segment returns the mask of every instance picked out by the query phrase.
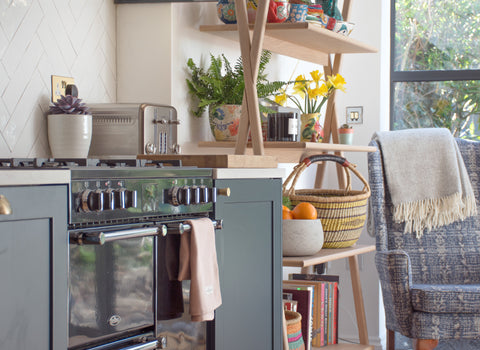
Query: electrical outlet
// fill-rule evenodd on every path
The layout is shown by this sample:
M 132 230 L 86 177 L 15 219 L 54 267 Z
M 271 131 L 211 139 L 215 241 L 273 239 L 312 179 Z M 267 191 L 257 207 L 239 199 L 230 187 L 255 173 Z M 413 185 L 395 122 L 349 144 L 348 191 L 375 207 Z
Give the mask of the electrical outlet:
M 65 90 L 68 84 L 74 84 L 74 78 L 72 77 L 65 77 L 52 75 L 51 78 L 51 100 L 52 102 L 56 102 L 61 96 L 61 95 L 65 95 Z
M 346 107 L 346 123 L 349 124 L 363 124 L 363 107 L 361 106 L 356 106 L 354 107 Z

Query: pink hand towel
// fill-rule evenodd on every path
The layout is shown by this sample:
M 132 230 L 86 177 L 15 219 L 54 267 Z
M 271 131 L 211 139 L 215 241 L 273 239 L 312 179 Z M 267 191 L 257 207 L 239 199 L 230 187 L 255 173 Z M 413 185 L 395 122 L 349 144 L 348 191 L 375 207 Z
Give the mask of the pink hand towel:
M 214 319 L 214 310 L 222 304 L 220 289 L 218 267 L 215 243 L 215 232 L 211 220 L 207 218 L 186 221 L 192 226 L 191 232 L 182 233 L 180 247 L 180 263 L 178 280 L 191 280 L 190 293 L 190 312 L 192 321 L 205 321 Z

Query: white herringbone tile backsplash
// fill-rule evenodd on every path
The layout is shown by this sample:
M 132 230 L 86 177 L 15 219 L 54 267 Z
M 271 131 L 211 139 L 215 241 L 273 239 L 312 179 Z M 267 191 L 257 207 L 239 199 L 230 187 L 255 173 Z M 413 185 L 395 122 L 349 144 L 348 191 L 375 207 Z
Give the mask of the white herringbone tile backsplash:
M 74 77 L 81 98 L 86 102 L 116 102 L 116 43 L 115 6 L 112 0 L 0 0 L 0 158 L 17 157 L 46 157 L 51 155 L 48 144 L 46 115 L 50 101 L 51 75 Z

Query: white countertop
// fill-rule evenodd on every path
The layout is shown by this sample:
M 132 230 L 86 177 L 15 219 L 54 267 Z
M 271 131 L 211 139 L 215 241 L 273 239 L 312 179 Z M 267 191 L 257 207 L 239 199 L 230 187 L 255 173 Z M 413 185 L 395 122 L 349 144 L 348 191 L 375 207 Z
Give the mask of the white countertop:
M 39 170 L 25 169 L 7 169 L 3 170 L 0 170 L 0 186 L 40 185 L 59 184 L 68 184 L 70 181 L 70 171 L 61 169 L 53 169 L 49 170 L 43 169 Z M 213 179 L 236 179 L 275 178 L 281 178 L 285 176 L 285 169 L 279 168 L 217 168 L 213 169 Z
M 285 173 L 285 169 L 279 168 L 217 168 L 213 169 L 213 179 L 244 179 L 267 178 L 280 178 L 284 177 Z
M 49 170 L 43 169 L 39 170 L 29 169 L 7 169 L 3 170 L 0 170 L 0 186 L 8 186 L 31 185 L 67 184 L 70 182 L 70 171 L 61 169 L 55 169 Z

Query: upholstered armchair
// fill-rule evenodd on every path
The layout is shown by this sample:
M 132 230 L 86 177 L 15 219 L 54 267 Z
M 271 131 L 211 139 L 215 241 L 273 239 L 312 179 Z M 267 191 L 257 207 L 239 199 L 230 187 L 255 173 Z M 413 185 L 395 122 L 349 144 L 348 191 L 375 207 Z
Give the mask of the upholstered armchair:
M 387 349 L 394 349 L 394 331 L 414 339 L 415 349 L 434 349 L 440 339 L 467 339 L 480 338 L 480 229 L 478 216 L 468 218 L 440 228 L 425 232 L 420 239 L 413 234 L 404 234 L 404 225 L 393 222 L 392 216 L 393 206 L 385 181 L 384 166 L 382 162 L 381 150 L 369 154 L 368 161 L 371 192 L 369 220 L 369 228 L 376 238 L 376 254 L 375 261 L 381 285 L 385 310 L 387 333 Z M 480 143 L 463 140 L 456 140 L 468 172 L 475 196 L 478 202 L 480 187 L 479 181 L 480 171 Z M 435 162 L 435 154 L 426 162 Z M 377 142 L 373 141 L 369 144 L 379 147 Z

